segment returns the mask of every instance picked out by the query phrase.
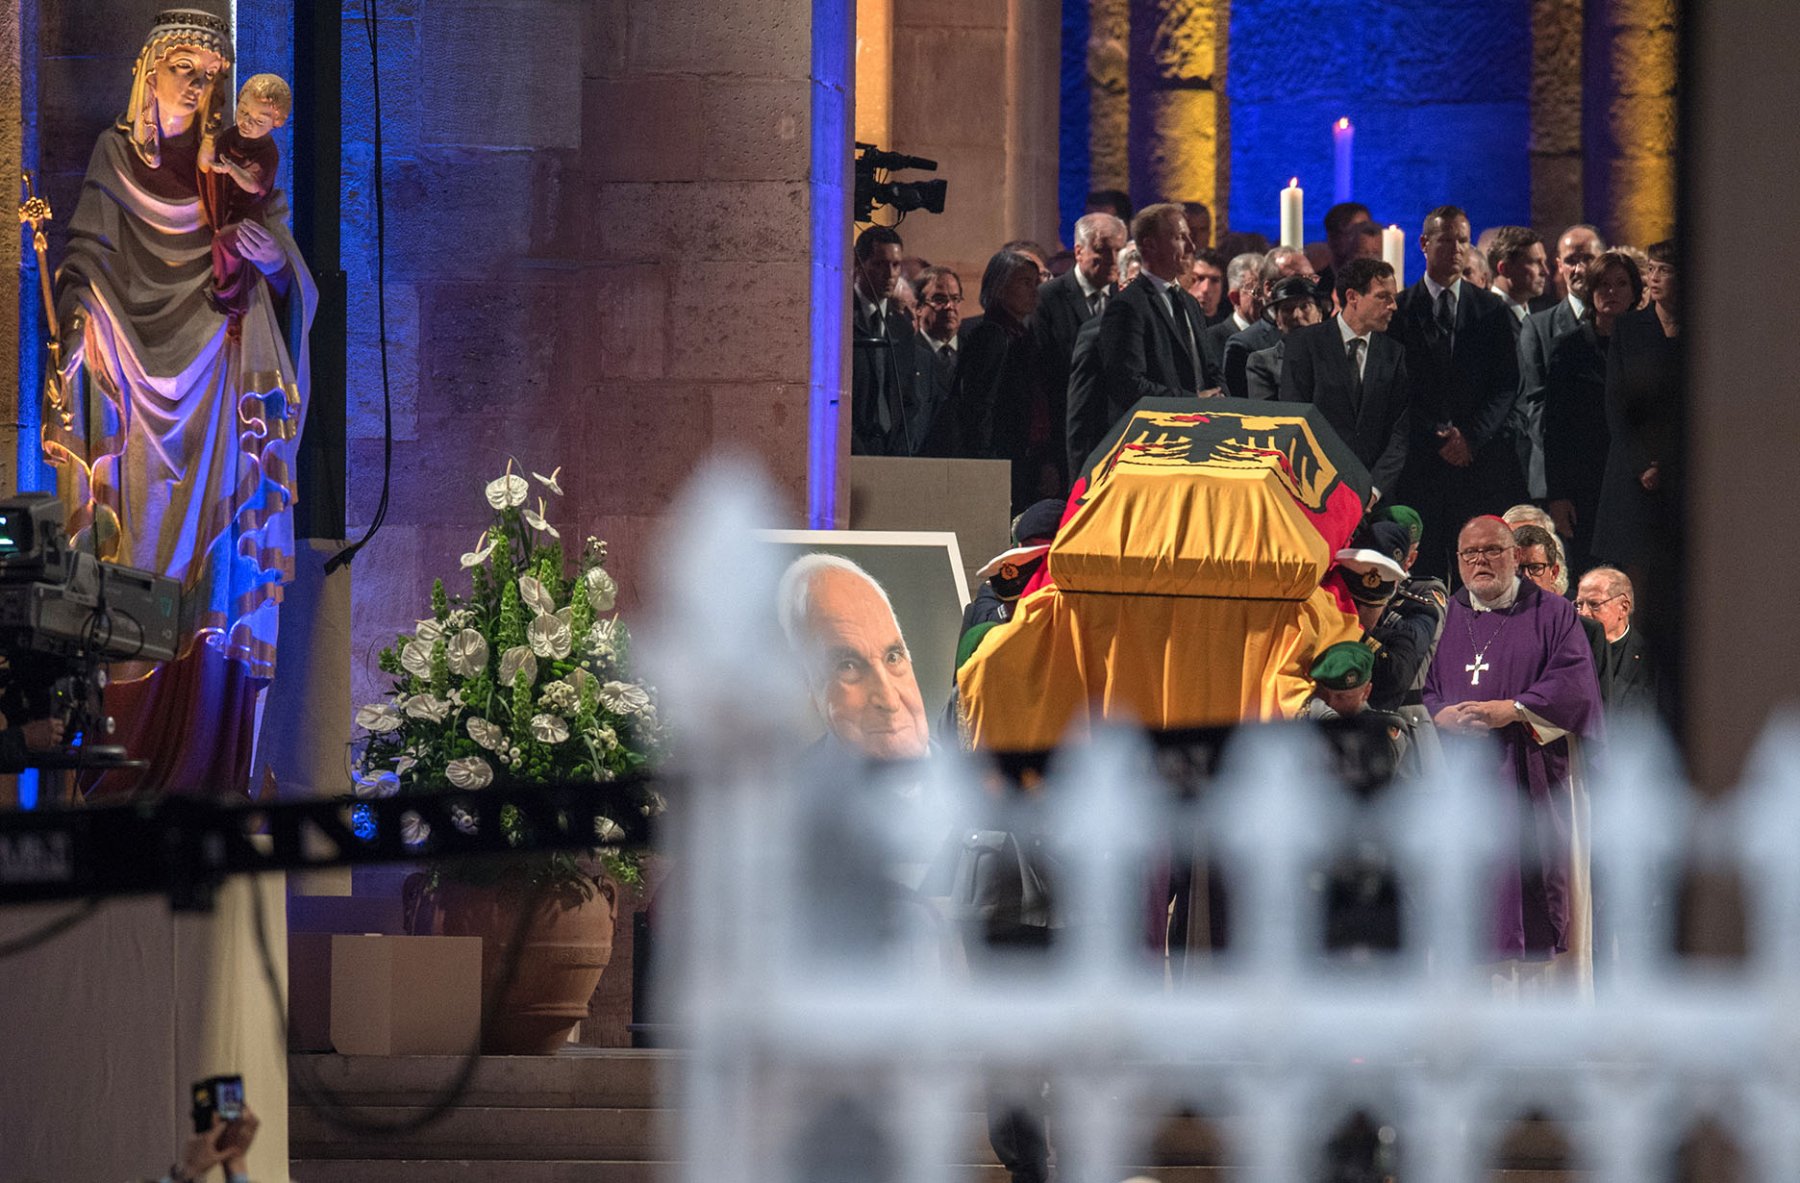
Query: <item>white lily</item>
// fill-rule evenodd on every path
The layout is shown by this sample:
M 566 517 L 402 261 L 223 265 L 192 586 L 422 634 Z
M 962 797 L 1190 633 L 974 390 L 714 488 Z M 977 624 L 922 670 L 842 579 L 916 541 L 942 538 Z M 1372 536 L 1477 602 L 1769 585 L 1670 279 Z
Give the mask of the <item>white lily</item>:
M 572 637 L 569 625 L 554 615 L 545 615 L 537 617 L 528 628 L 528 639 L 532 652 L 539 657 L 559 660 L 567 658 L 572 650 Z
M 544 501 L 540 496 L 537 510 L 526 509 L 522 510 L 522 516 L 527 525 L 534 530 L 554 538 L 560 538 L 560 533 L 554 526 L 550 525 L 544 515 L 545 505 Z
M 589 569 L 584 576 L 587 583 L 590 604 L 595 612 L 602 613 L 611 611 L 615 604 L 617 592 L 617 583 L 603 567 L 596 566 Z
M 496 750 L 505 742 L 503 729 L 491 721 L 477 717 L 470 717 L 466 723 L 467 732 L 475 742 L 490 750 Z
M 570 735 L 570 729 L 565 719 L 554 714 L 537 714 L 530 720 L 530 728 L 534 737 L 540 742 L 554 745 L 566 741 Z
M 512 472 L 512 463 L 509 459 L 505 474 L 487 485 L 485 491 L 486 499 L 495 510 L 502 510 L 516 508 L 524 504 L 529 494 L 529 485 L 525 478 Z
M 486 760 L 480 757 L 464 757 L 447 762 L 445 771 L 446 777 L 455 788 L 473 790 L 487 787 L 493 781 L 493 770 Z
M 501 655 L 499 667 L 499 680 L 502 685 L 512 688 L 517 678 L 523 677 L 527 685 L 534 684 L 538 673 L 536 658 L 528 646 L 514 646 Z
M 490 655 L 489 644 L 479 631 L 471 628 L 462 630 L 449 640 L 446 648 L 448 665 L 451 672 L 463 677 L 472 677 L 481 672 L 487 665 Z
M 397 708 L 391 703 L 384 702 L 366 705 L 358 709 L 354 721 L 356 726 L 370 733 L 381 734 L 397 730 L 402 724 L 403 720 Z
M 531 475 L 539 482 L 557 496 L 562 496 L 563 492 L 559 482 L 561 466 L 558 466 L 548 477 L 533 471 Z
M 552 612 L 556 609 L 554 599 L 538 578 L 528 575 L 518 577 L 518 585 L 522 601 L 531 608 L 535 616 L 541 616 Z
M 433 642 L 414 640 L 407 643 L 401 648 L 400 661 L 404 670 L 408 673 L 421 678 L 429 678 L 431 674 L 431 659 Z

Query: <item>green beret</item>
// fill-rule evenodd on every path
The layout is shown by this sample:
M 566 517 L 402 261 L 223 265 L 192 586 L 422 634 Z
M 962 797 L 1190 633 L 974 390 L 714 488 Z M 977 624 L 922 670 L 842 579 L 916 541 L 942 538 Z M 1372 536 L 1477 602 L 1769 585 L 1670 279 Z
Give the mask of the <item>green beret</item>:
M 1379 510 L 1377 516 L 1384 519 L 1404 526 L 1408 532 L 1412 544 L 1417 546 L 1422 536 L 1423 530 L 1422 519 L 1418 512 L 1410 507 L 1402 505 L 1392 505 Z
M 1314 663 L 1310 671 L 1310 676 L 1319 688 L 1342 691 L 1359 689 L 1371 680 L 1374 664 L 1374 656 L 1370 649 L 1359 642 L 1340 642 L 1327 648 Z
M 958 672 L 974 654 L 987 634 L 1000 624 L 996 621 L 984 621 L 973 626 L 964 633 L 959 642 L 955 662 L 955 667 Z

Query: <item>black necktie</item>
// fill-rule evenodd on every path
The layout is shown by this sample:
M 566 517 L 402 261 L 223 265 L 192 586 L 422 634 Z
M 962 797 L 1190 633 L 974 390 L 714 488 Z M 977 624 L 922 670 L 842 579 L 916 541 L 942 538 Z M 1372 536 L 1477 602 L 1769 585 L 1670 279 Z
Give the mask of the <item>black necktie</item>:
M 1190 365 L 1193 369 L 1195 386 L 1198 386 L 1198 370 L 1196 364 L 1194 338 L 1191 325 L 1187 317 L 1179 286 L 1171 284 L 1166 290 L 1173 317 L 1177 328 L 1178 337 L 1182 342 L 1188 354 Z
M 1453 340 L 1455 317 L 1452 293 L 1448 287 L 1439 291 L 1436 310 L 1436 322 L 1439 333 L 1445 340 Z
M 1354 379 L 1353 388 L 1356 402 L 1359 408 L 1364 392 L 1364 385 L 1361 361 L 1365 342 L 1359 337 L 1351 339 L 1348 343 L 1348 356 Z

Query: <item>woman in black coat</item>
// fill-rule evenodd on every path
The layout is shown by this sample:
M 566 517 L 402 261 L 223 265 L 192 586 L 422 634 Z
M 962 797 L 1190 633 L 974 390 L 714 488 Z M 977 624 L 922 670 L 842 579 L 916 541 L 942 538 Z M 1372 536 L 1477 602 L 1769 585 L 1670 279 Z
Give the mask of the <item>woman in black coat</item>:
M 1044 367 L 1030 323 L 1037 307 L 1039 274 L 1036 260 L 1021 253 L 1002 249 L 991 258 L 984 273 L 979 298 L 983 311 L 982 319 L 968 331 L 961 345 L 956 403 L 962 415 L 963 456 L 1010 460 L 1012 467 L 1012 513 L 1016 515 L 1044 496 L 1063 496 L 1067 490 L 1056 486 L 1064 435 L 1061 424 L 1051 425 Z
M 1589 310 L 1580 323 L 1551 342 L 1546 370 L 1543 420 L 1546 491 L 1549 511 L 1565 541 L 1571 576 L 1578 576 L 1593 564 L 1593 540 L 1611 439 L 1606 406 L 1606 372 L 1611 340 L 1621 318 L 1640 303 L 1645 285 L 1634 258 L 1617 250 L 1604 252 L 1586 265 Z
M 1650 306 L 1621 317 L 1609 347 L 1606 384 L 1606 409 L 1610 439 L 1593 543 L 1596 558 L 1630 571 L 1642 567 L 1669 511 L 1665 491 L 1676 477 L 1670 467 L 1679 463 L 1678 433 L 1681 368 L 1673 242 L 1652 244 L 1647 278 Z

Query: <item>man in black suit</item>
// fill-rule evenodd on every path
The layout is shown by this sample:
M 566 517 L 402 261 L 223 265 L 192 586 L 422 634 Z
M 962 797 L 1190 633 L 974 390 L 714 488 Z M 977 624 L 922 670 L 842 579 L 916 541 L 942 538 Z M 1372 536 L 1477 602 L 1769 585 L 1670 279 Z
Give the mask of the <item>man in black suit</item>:
M 958 273 L 945 266 L 928 266 L 916 276 L 920 314 L 917 345 L 926 359 L 928 397 L 924 443 L 915 454 L 937 457 L 954 457 L 962 455 L 958 411 L 955 401 L 960 358 L 962 286 Z
M 1536 301 L 1527 301 L 1534 310 L 1519 323 L 1518 349 L 1519 383 L 1515 421 L 1530 430 L 1527 477 L 1530 496 L 1540 501 L 1547 497 L 1543 436 L 1543 409 L 1548 379 L 1551 348 L 1557 339 L 1575 329 L 1587 315 L 1586 264 L 1606 248 L 1601 238 L 1592 226 L 1576 225 L 1565 231 L 1558 241 L 1558 259 L 1568 294 L 1540 307 Z
M 1060 433 L 1066 424 L 1067 401 L 1071 368 L 1077 335 L 1084 325 L 1101 314 L 1107 302 L 1117 294 L 1118 256 L 1126 241 L 1126 224 L 1109 213 L 1099 212 L 1085 215 L 1075 223 L 1075 266 L 1063 275 L 1042 285 L 1039 291 L 1039 305 L 1033 325 L 1044 370 L 1052 423 Z M 1063 471 L 1065 489 L 1069 470 Z
M 1138 212 L 1131 229 L 1142 256 L 1139 277 L 1106 304 L 1094 344 L 1099 354 L 1100 380 L 1079 406 L 1070 398 L 1070 455 L 1084 456 L 1140 398 L 1196 398 L 1201 388 L 1203 369 L 1198 342 L 1204 321 L 1198 304 L 1179 284 L 1191 265 L 1194 249 L 1182 206 L 1162 202 Z
M 1321 294 L 1312 281 L 1303 276 L 1290 276 L 1279 280 L 1270 294 L 1269 313 L 1282 337 L 1274 346 L 1250 354 L 1246 364 L 1246 382 L 1250 399 L 1272 401 L 1278 398 L 1287 341 L 1296 330 L 1320 324 L 1323 313 Z
M 1513 320 L 1515 332 L 1522 339 L 1533 302 L 1542 296 L 1548 281 L 1548 259 L 1542 240 L 1536 232 L 1526 226 L 1506 225 L 1494 228 L 1486 256 L 1493 276 L 1489 291 L 1500 296 Z M 1510 417 L 1509 427 L 1530 498 L 1540 503 L 1546 497 L 1543 446 L 1543 389 L 1541 381 L 1534 385 L 1527 377 L 1527 356 L 1522 350 L 1519 359 L 1521 382 Z
M 1378 499 L 1396 488 L 1405 464 L 1409 441 L 1408 388 L 1405 349 L 1386 332 L 1397 308 L 1397 286 L 1392 267 L 1381 259 L 1353 258 L 1338 269 L 1340 314 L 1321 324 L 1294 330 L 1286 339 L 1280 389 L 1280 400 L 1313 403 L 1367 468 Z
M 1225 392 L 1232 397 L 1243 398 L 1249 397 L 1245 372 L 1248 358 L 1251 353 L 1274 346 L 1282 338 L 1278 328 L 1269 317 L 1266 308 L 1269 294 L 1280 279 L 1290 275 L 1302 275 L 1310 279 L 1316 279 L 1314 268 L 1302 250 L 1289 247 L 1277 247 L 1266 253 L 1259 275 L 1265 310 L 1262 317 L 1253 325 L 1227 339 L 1223 355 L 1223 384 Z
M 1229 306 L 1223 319 L 1206 329 L 1201 338 L 1201 349 L 1206 373 L 1203 380 L 1206 388 L 1223 387 L 1223 357 L 1226 344 L 1232 336 L 1249 328 L 1262 317 L 1263 295 L 1260 283 L 1260 271 L 1264 256 L 1259 252 L 1244 252 L 1230 259 L 1226 267 L 1226 301 Z
M 904 247 L 900 236 L 889 227 L 871 226 L 857 237 L 854 248 L 855 273 L 852 304 L 852 453 L 860 455 L 901 456 L 916 454 L 923 445 L 929 425 L 928 377 L 916 343 L 915 325 L 894 299 Z
M 1519 388 L 1513 317 L 1499 297 L 1462 280 L 1464 258 L 1470 246 L 1469 220 L 1460 208 L 1443 205 L 1427 216 L 1420 237 L 1426 275 L 1402 294 L 1389 331 L 1403 345 L 1410 390 L 1410 439 L 1405 470 L 1395 498 L 1420 512 L 1427 544 L 1417 568 L 1423 576 L 1445 577 L 1451 569 L 1450 552 L 1461 525 L 1477 515 L 1497 513 L 1524 498 L 1525 483 L 1508 425 Z

